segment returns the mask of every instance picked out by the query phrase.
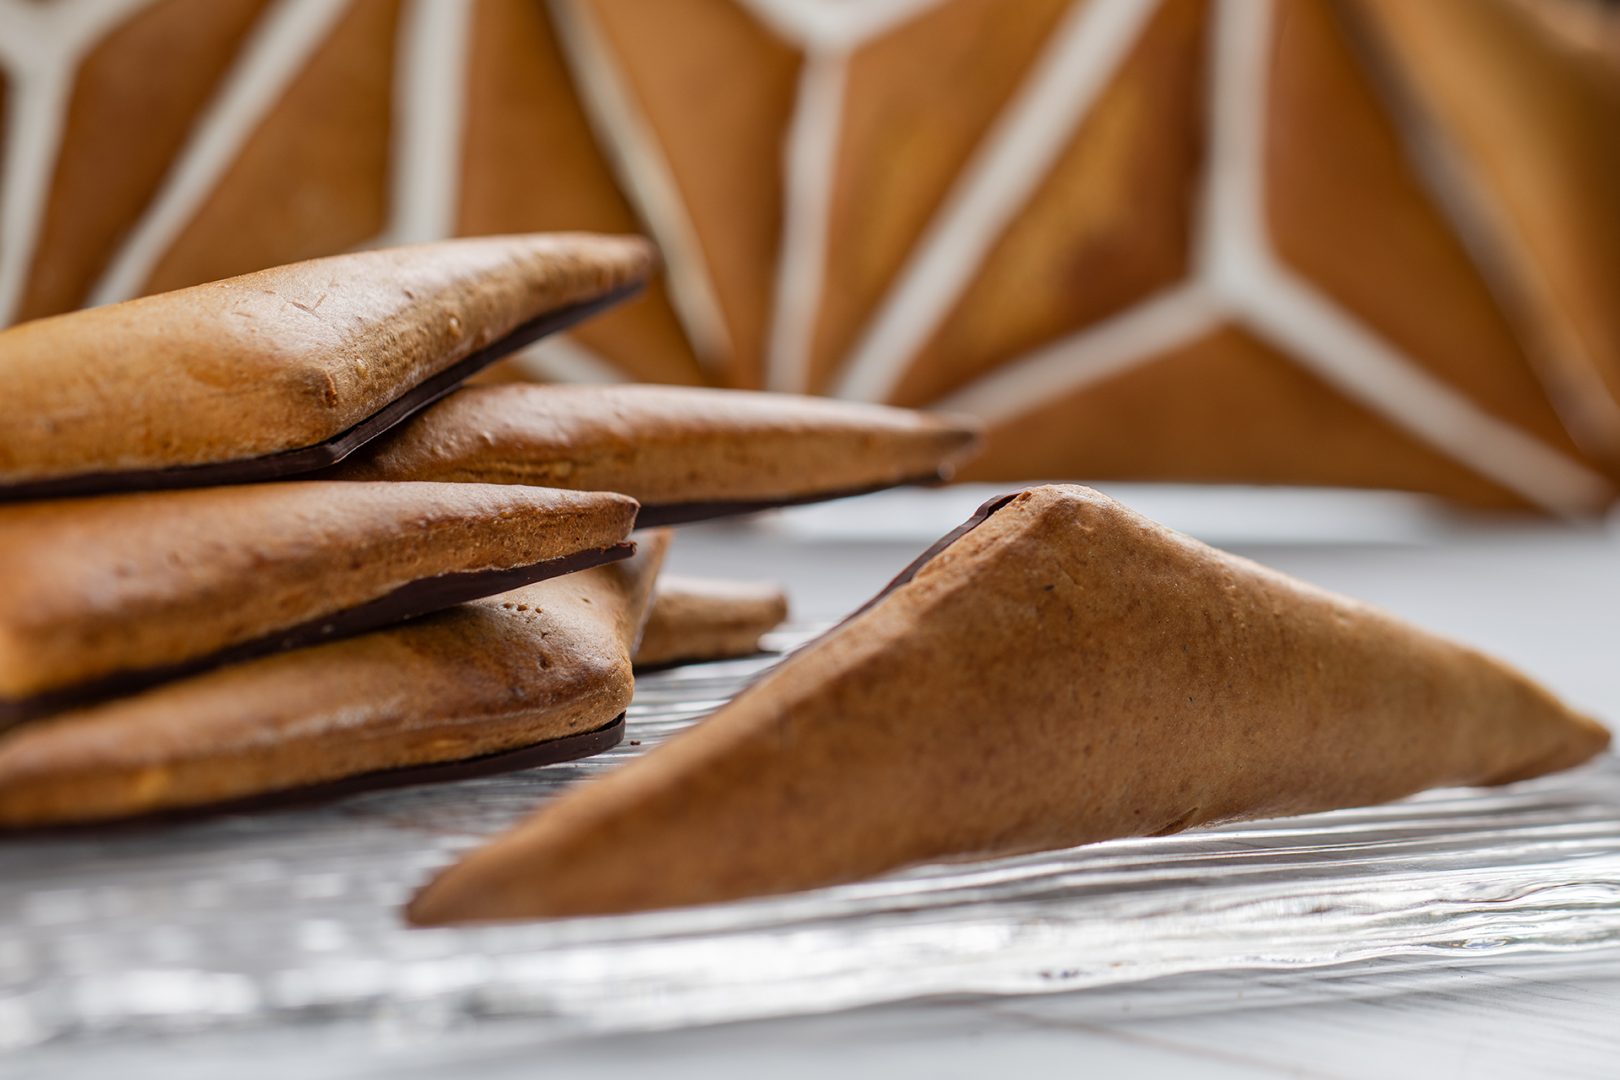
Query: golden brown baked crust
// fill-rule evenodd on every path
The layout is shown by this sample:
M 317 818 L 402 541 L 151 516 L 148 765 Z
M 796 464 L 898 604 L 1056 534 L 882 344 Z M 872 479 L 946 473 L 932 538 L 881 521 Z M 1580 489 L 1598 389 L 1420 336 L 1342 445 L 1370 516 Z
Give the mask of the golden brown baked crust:
M 658 579 L 653 603 L 633 659 L 637 667 L 748 656 L 760 652 L 760 637 L 777 627 L 788 615 L 787 595 L 775 584 L 715 580 L 665 574 Z
M 124 671 L 159 667 L 188 661 L 375 600 L 411 582 L 453 573 L 512 568 L 612 546 L 628 535 L 637 506 L 625 496 L 497 486 L 411 483 L 344 485 L 304 482 L 124 495 L 0 507 L 0 697 L 17 699 Z
M 603 296 L 643 280 L 652 266 L 650 249 L 640 239 L 565 234 L 466 240 L 359 253 L 287 266 L 121 304 L 26 323 L 0 333 L 0 484 L 253 458 L 316 444 L 339 434 L 426 380 L 540 315 Z
M 97 706 L 53 717 L 0 735 L 0 829 L 86 823 L 199 806 L 323 783 L 381 770 L 458 761 L 591 731 L 623 712 L 632 694 L 629 649 L 645 612 L 666 539 L 643 533 L 636 557 L 460 606 L 395 628 L 223 668 Z
M 626 493 L 649 506 L 695 502 L 787 499 L 914 481 L 949 468 L 975 445 L 977 426 L 973 421 L 876 406 L 752 392 L 645 386 L 545 386 L 507 385 L 463 388 L 352 456 L 334 475 L 342 479 L 467 481 L 528 484 Z
M 921 567 L 915 576 L 755 684 L 708 720 L 602 780 L 576 789 L 435 879 L 410 905 L 412 922 L 437 923 L 614 912 L 698 903 L 840 883 L 934 858 L 1019 852 L 1174 831 L 1207 822 L 1298 813 L 1390 800 L 1433 785 L 1501 783 L 1578 764 L 1606 746 L 1609 734 L 1510 668 L 1355 602 L 1336 597 L 1174 533 L 1083 487 L 1044 487 L 1021 493 Z

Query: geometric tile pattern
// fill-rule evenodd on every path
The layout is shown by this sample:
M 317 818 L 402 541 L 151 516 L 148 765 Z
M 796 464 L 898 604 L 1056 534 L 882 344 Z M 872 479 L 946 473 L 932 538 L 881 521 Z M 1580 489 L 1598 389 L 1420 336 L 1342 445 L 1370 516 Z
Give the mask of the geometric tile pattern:
M 980 478 L 1076 477 L 1340 484 L 1431 491 L 1476 504 L 1583 514 L 1611 503 L 1620 468 L 1620 178 L 1620 81 L 1519 0 L 550 0 L 0 0 L 0 324 L 320 254 L 451 235 L 547 229 L 650 232 L 669 271 L 642 299 L 522 358 L 532 375 L 769 387 L 972 412 L 990 425 Z

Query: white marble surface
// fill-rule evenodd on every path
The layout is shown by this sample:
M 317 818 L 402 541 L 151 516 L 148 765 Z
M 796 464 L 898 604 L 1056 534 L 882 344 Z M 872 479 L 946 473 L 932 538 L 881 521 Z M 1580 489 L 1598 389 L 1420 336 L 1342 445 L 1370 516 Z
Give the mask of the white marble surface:
M 1045 1076 L 1386 1078 L 1392 1080 L 1455 1078 L 1612 1078 L 1620 1061 L 1620 979 L 1557 983 L 1476 979 L 1459 973 L 1455 989 L 1322 1004 L 1243 1009 L 1169 1019 L 1098 1019 L 1068 1016 L 1063 998 L 922 1004 L 795 1020 L 546 1044 L 531 1042 L 515 1024 L 491 1024 L 425 1038 L 385 1027 L 346 1028 L 310 1033 L 262 1033 L 52 1051 L 34 1055 L 4 1075 L 22 1080 L 84 1076 L 142 1080 L 383 1078 L 474 1077 L 491 1080 L 536 1076 L 611 1078 L 657 1076 L 671 1080 L 727 1080 L 732 1077 L 812 1080 L 834 1075 L 947 1078 Z
M 1620 970 L 1540 982 L 1521 974 L 1457 971 L 1426 979 L 1423 992 L 1407 992 L 1387 978 L 1346 981 L 1343 1000 L 1294 1005 L 1261 976 L 1230 978 L 1229 1008 L 1192 1016 L 1153 1016 L 1151 988 L 1104 1004 L 1067 998 L 919 1003 L 823 1017 L 540 1045 L 516 1022 L 494 1022 L 428 1033 L 380 1023 L 295 1032 L 248 1032 L 133 1044 L 49 1048 L 0 1067 L 2 1076 L 324 1077 L 576 1075 L 698 1077 L 819 1077 L 839 1072 L 939 1077 L 1084 1071 L 1100 1076 L 1620 1076 Z M 1173 524 L 1324 586 L 1363 598 L 1514 661 L 1610 723 L 1620 716 L 1620 533 L 1611 528 L 1459 520 L 1406 501 L 1119 489 L 1119 493 Z M 672 553 L 672 568 L 682 572 L 778 580 L 789 586 L 800 619 L 835 618 L 861 601 L 974 504 L 977 493 L 955 492 L 798 511 L 753 523 L 686 529 Z

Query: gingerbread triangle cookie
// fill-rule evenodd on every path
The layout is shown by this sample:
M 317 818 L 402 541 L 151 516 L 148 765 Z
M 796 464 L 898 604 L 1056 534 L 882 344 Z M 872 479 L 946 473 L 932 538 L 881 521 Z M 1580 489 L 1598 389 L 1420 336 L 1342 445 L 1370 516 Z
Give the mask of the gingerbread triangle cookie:
M 1015 853 L 1176 831 L 1204 823 L 1302 813 L 1392 800 L 1435 785 L 1503 783 L 1579 764 L 1607 745 L 1608 733 L 1511 669 L 1468 649 L 1167 530 L 1084 487 L 1035 488 L 997 501 L 926 555 L 865 609 L 784 663 L 702 724 L 603 780 L 574 790 L 437 878 L 409 906 L 411 921 L 426 924 L 618 912 L 710 902 L 846 882 L 927 860 Z
M 332 475 L 340 479 L 470 481 L 613 491 L 631 495 L 643 504 L 640 525 L 663 525 L 940 479 L 975 446 L 977 425 L 970 420 L 878 406 L 751 392 L 667 387 L 502 385 L 464 388 L 359 453 Z
M 304 482 L 113 496 L 0 506 L 0 652 L 0 726 L 223 662 L 358 632 L 626 555 L 636 504 L 622 495 L 461 484 L 335 484 Z
M 629 652 L 645 614 L 668 536 L 642 533 L 639 554 L 625 561 L 532 585 L 363 636 L 225 667 L 114 701 L 48 718 L 0 735 L 0 830 L 79 825 L 157 815 L 300 804 L 365 790 L 456 779 L 580 758 L 610 748 L 623 736 L 622 714 L 632 694 Z
M 542 335 L 576 322 L 637 288 L 652 268 L 649 246 L 634 238 L 563 234 L 467 240 L 359 253 L 300 263 L 134 301 L 31 322 L 0 332 L 0 499 L 239 482 L 290 475 L 328 465 L 445 393 L 482 366 Z

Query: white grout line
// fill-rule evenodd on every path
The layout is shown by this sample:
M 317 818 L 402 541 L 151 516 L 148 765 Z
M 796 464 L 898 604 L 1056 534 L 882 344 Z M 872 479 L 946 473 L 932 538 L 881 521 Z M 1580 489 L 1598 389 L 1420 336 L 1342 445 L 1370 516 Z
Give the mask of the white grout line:
M 349 6 L 346 0 L 282 0 L 255 28 L 220 91 L 201 118 L 150 207 L 92 291 L 89 303 L 100 304 L 126 299 L 140 291 L 156 265 L 194 215 L 259 126 Z
M 741 0 L 745 7 L 779 38 L 807 52 L 847 52 L 940 4 L 944 0 Z
M 0 172 L 0 327 L 12 321 L 20 303 L 47 212 L 68 111 L 81 59 L 102 37 L 146 0 L 88 0 L 44 6 L 30 0 L 0 2 L 0 64 L 6 68 L 8 99 L 4 128 L 7 134 Z
M 1433 377 L 1304 282 L 1285 272 L 1258 284 L 1259 293 L 1242 314 L 1250 329 L 1287 351 L 1294 360 L 1345 395 L 1476 472 L 1551 512 L 1573 516 L 1585 515 L 1606 504 L 1614 492 L 1606 479 L 1523 431 L 1481 410 L 1449 385 Z
M 394 110 L 388 227 L 378 244 L 400 244 L 436 240 L 454 235 L 459 187 L 472 5 L 464 0 L 411 0 L 402 20 L 394 74 Z
M 823 293 L 830 214 L 839 147 L 848 62 L 847 53 L 811 52 L 805 57 L 785 152 L 785 213 L 777 267 L 775 298 L 764 372 L 765 390 L 802 392 L 808 389 L 810 355 Z
M 1157 5 L 1157 0 L 1093 0 L 1075 5 L 1065 17 L 1011 104 L 1005 109 L 912 252 L 888 297 L 848 358 L 832 393 L 839 397 L 879 401 L 888 399 L 911 361 L 979 269 L 988 252 L 1055 162 L 1071 132 L 1077 127 L 1136 42 Z
M 934 403 L 932 407 L 969 412 L 994 423 L 1005 423 L 1069 392 L 1120 374 L 1218 325 L 1229 314 L 1336 390 L 1468 468 L 1555 513 L 1579 514 L 1604 504 L 1614 493 L 1607 479 L 1528 434 L 1480 409 L 1454 388 L 1432 376 L 1281 265 L 1269 249 L 1264 218 L 1264 123 L 1272 0 L 1222 0 L 1216 14 L 1211 100 L 1210 160 L 1206 172 L 1193 281 L 1009 364 Z
M 1264 221 L 1264 123 L 1274 0 L 1221 0 L 1218 10 L 1212 143 L 1216 157 L 1211 169 L 1207 219 L 1212 229 L 1207 270 L 1211 286 L 1254 331 L 1279 346 L 1298 364 L 1401 429 L 1533 503 L 1560 514 L 1587 512 L 1607 501 L 1613 490 L 1603 477 L 1473 404 L 1463 393 L 1431 375 L 1289 270 L 1270 251 Z
M 1422 93 L 1377 50 L 1378 33 L 1368 12 L 1346 12 L 1352 39 L 1425 189 L 1435 201 L 1508 317 L 1548 395 L 1576 438 L 1605 456 L 1620 456 L 1620 405 L 1599 372 L 1603 366 L 1573 320 L 1562 318 L 1556 290 L 1528 249 L 1511 216 L 1483 179 L 1489 171 L 1422 99 Z
M 1600 372 L 1602 363 L 1573 320 L 1565 317 L 1554 287 L 1520 237 L 1505 210 L 1494 202 L 1479 181 L 1453 162 L 1439 169 L 1432 190 L 1454 228 L 1504 309 L 1557 410 L 1579 440 L 1600 454 L 1620 457 L 1620 404 Z M 1428 146 L 1433 157 L 1452 151 L 1453 141 L 1436 134 Z M 1456 147 L 1458 159 L 1465 154 Z
M 43 223 L 75 73 L 72 61 L 39 66 L 10 86 L 5 129 L 9 140 L 3 160 L 5 184 L 0 203 L 0 326 L 12 322 L 20 303 Z
M 616 175 L 659 245 L 667 267 L 671 299 L 701 364 L 712 374 L 721 374 L 732 351 L 730 337 L 696 229 L 688 216 L 672 172 L 663 157 L 655 134 L 635 103 L 632 94 L 584 0 L 550 0 L 555 24 L 591 124 L 616 168 Z
M 1266 96 L 1270 25 L 1268 0 L 1244 0 L 1234 5 L 1222 0 L 1212 13 L 1208 103 L 1208 154 L 1200 200 L 1198 241 L 1195 253 L 1195 273 L 1221 296 L 1249 296 L 1253 290 L 1248 284 L 1258 278 L 1270 261 L 1265 251 L 1267 232 L 1263 214 L 1264 109 Z
M 930 404 L 929 409 L 972 414 L 991 424 L 1006 422 L 1090 385 L 1099 383 L 1150 362 L 1166 352 L 1208 334 L 1221 324 L 1224 313 L 1216 298 L 1204 285 L 1192 280 L 1173 287 L 1121 313 L 1035 351 Z
M 1123 374 L 1216 330 L 1226 319 L 1227 311 L 1215 287 L 1217 253 L 1236 254 L 1246 234 L 1231 234 L 1213 196 L 1214 189 L 1230 184 L 1229 178 L 1218 184 L 1216 174 L 1231 168 L 1213 137 L 1198 183 L 1189 278 L 1105 319 L 1009 361 L 930 404 L 930 408 L 970 413 L 989 423 L 1004 423 L 1083 388 Z M 1217 50 L 1235 43 L 1223 40 L 1220 25 L 1211 19 L 1208 46 L 1210 71 L 1215 70 Z M 1210 131 L 1216 130 L 1214 94 L 1210 94 Z
M 1220 324 L 1224 306 L 1331 386 L 1470 468 L 1555 513 L 1585 512 L 1613 495 L 1606 479 L 1508 423 L 1498 420 L 1403 355 L 1277 261 L 1268 248 L 1263 213 L 1264 111 L 1272 0 L 1220 0 L 1215 26 L 1210 150 L 1193 281 L 1026 356 L 944 398 L 936 404 L 1004 422 L 1074 389 L 1112 377 Z M 1035 186 L 1138 37 L 1157 0 L 1094 0 L 1072 11 L 926 233 L 839 380 L 841 396 L 884 398 Z M 0 323 L 18 301 L 43 215 L 78 61 L 99 36 L 145 0 L 90 0 L 49 8 L 0 0 L 0 57 L 11 79 L 5 190 L 0 195 Z M 134 294 L 249 137 L 348 7 L 337 0 L 284 0 L 260 23 L 150 208 L 91 295 L 96 304 Z M 457 0 L 415 0 L 405 25 L 401 78 L 390 241 L 424 239 L 452 232 L 470 10 Z M 772 388 L 802 389 L 819 298 L 847 54 L 814 52 L 807 58 L 787 151 L 791 178 L 767 374 Z M 700 355 L 725 355 L 724 321 L 672 177 L 590 17 L 575 4 L 552 0 L 570 58 L 640 205 L 672 264 L 672 291 Z M 561 338 L 521 358 L 532 374 L 578 381 L 622 381 L 622 375 L 577 343 Z M 932 0 L 899 0 L 836 23 L 806 14 L 801 41 L 853 43 L 915 13 Z M 749 0 L 758 10 L 792 8 L 792 0 Z

